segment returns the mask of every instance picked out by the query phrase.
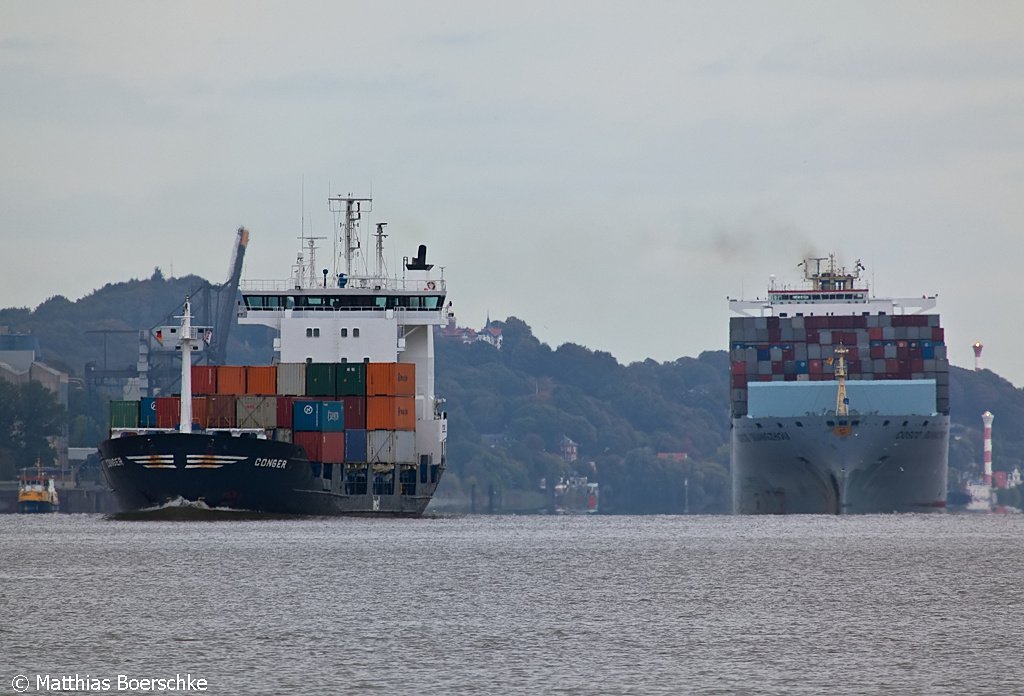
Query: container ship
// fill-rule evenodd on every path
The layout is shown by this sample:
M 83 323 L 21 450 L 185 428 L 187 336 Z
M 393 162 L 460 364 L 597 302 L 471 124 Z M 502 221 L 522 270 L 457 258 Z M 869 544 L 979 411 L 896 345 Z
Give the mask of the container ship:
M 447 321 L 446 282 L 426 261 L 426 246 L 420 245 L 416 257 L 405 257 L 400 275 L 388 275 L 384 261 L 385 222 L 376 227 L 376 270 L 354 273 L 360 258 L 359 221 L 371 208 L 371 198 L 330 197 L 330 207 L 340 215 L 336 272 L 318 268 L 314 240 L 306 238 L 289 276 L 285 280 L 242 281 L 237 322 L 268 326 L 276 330 L 272 365 L 192 365 L 209 334 L 192 324 L 189 300 L 185 300 L 181 325 L 162 327 L 160 340 L 173 342 L 182 351 L 181 394 L 111 402 L 110 436 L 99 448 L 107 480 L 124 511 L 146 510 L 182 501 L 218 508 L 283 514 L 419 516 L 424 512 L 446 467 L 447 415 L 434 392 L 434 328 Z
M 873 297 L 859 275 L 864 268 L 859 260 L 851 273 L 839 266 L 834 255 L 803 260 L 805 287 L 796 289 L 770 287 L 767 299 L 731 300 L 730 339 L 731 381 L 731 457 L 734 511 L 739 514 L 848 514 L 934 511 L 946 507 L 949 434 L 949 366 L 939 314 L 935 314 L 936 296 L 907 299 Z

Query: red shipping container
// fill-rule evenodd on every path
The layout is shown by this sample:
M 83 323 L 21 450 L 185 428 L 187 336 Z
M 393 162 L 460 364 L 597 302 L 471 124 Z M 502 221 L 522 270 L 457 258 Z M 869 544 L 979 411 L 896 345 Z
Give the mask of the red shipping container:
M 910 360 L 910 368 L 912 372 L 924 372 L 924 363 L 923 359 L 918 358 L 914 358 Z
M 747 384 L 748 378 L 746 375 L 732 375 L 731 382 L 733 388 L 742 388 Z
M 869 349 L 870 357 L 873 359 L 884 359 L 884 346 L 873 346 Z
M 873 327 L 868 329 L 868 335 L 870 340 L 883 340 L 883 331 L 881 327 Z
M 179 397 L 156 397 L 156 426 L 159 428 L 174 428 L 178 427 L 180 420 L 180 401 Z
M 236 427 L 236 396 L 227 394 L 218 394 L 218 395 L 207 397 L 208 401 L 207 407 L 209 423 L 208 427 L 213 428 L 231 428 Z
M 899 368 L 899 363 L 897 359 L 890 359 L 885 359 L 886 373 L 889 374 L 894 374 L 898 372 Z
M 216 393 L 217 377 L 217 367 L 205 365 L 192 365 L 191 372 L 192 391 L 193 395 L 207 395 Z
M 208 428 L 208 397 L 204 396 L 195 396 L 192 400 L 192 420 L 193 424 L 201 428 Z
M 822 371 L 822 360 L 809 360 L 809 372 L 812 374 L 820 374 Z
M 252 395 L 275 395 L 277 391 L 277 370 L 276 366 L 271 365 L 267 366 L 245 366 L 245 393 Z
M 358 396 L 345 396 L 340 398 L 344 404 L 344 421 L 346 429 L 362 430 L 366 429 L 366 397 Z
M 293 431 L 293 444 L 299 445 L 305 450 L 307 458 L 311 461 L 321 461 L 322 435 L 325 434 L 317 431 Z
M 784 364 L 781 362 L 774 362 L 771 364 L 772 374 L 784 374 Z
M 326 432 L 320 433 L 321 438 L 320 461 L 327 463 L 344 463 L 345 459 L 345 434 L 342 430 L 338 432 Z
M 932 327 L 932 341 L 935 342 L 940 342 L 940 343 L 944 341 L 944 329 L 940 327 Z
M 784 381 L 790 382 L 792 381 L 796 381 L 797 375 L 795 374 L 786 374 L 784 377 Z
M 293 409 L 294 397 L 290 396 L 277 396 L 277 415 L 276 419 L 278 428 L 284 428 L 291 429 L 293 426 Z
M 245 377 L 246 373 L 244 366 L 219 366 L 217 369 L 217 394 L 234 395 L 244 395 L 246 392 Z
M 731 364 L 731 373 L 734 375 L 746 375 L 746 361 L 733 361 Z
M 809 329 L 806 332 L 806 342 L 809 344 L 820 344 L 820 335 L 818 331 Z

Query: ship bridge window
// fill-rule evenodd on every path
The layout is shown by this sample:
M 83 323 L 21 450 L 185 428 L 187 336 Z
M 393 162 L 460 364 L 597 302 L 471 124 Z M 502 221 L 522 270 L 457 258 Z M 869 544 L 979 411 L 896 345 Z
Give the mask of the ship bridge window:
M 345 339 L 348 335 L 348 329 L 346 328 L 341 328 L 340 331 L 340 336 Z
M 354 338 L 358 338 L 360 334 L 360 329 L 358 328 L 353 328 L 353 330 L 352 334 Z

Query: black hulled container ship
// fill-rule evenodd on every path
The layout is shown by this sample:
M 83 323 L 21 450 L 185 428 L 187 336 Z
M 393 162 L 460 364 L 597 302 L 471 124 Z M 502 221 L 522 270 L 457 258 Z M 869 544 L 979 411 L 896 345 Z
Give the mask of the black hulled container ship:
M 934 295 L 911 299 L 877 298 L 860 282 L 861 262 L 850 272 L 838 266 L 834 256 L 804 260 L 805 288 L 769 288 L 767 299 L 730 300 L 730 309 L 739 315 L 730 319 L 731 398 L 731 457 L 734 511 L 739 514 L 827 514 L 921 512 L 945 509 L 949 434 L 949 367 L 939 315 L 931 312 L 937 302 Z
M 191 325 L 190 305 L 186 299 L 181 324 L 163 331 L 183 352 L 180 395 L 111 402 L 111 436 L 99 446 L 104 474 L 124 511 L 146 510 L 183 502 L 208 507 L 282 514 L 419 516 L 425 511 L 446 466 L 447 416 L 434 392 L 434 327 L 446 322 L 446 284 L 427 262 L 425 246 L 404 262 L 400 277 L 387 277 L 384 264 L 384 222 L 376 226 L 376 271 L 352 272 L 359 260 L 358 224 L 372 204 L 370 198 L 332 197 L 329 202 L 341 217 L 336 272 L 318 269 L 313 241 L 307 238 L 288 279 L 242 282 L 239 324 L 260 324 L 276 329 L 273 365 L 221 366 L 192 365 L 192 355 L 202 347 L 204 331 Z

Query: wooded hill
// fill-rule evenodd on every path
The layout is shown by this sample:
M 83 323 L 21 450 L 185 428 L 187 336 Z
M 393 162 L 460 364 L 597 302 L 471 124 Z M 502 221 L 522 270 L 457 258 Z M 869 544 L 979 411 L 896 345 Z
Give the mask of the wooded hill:
M 481 342 L 466 344 L 456 339 L 437 339 L 437 389 L 449 413 L 449 469 L 438 495 L 454 496 L 472 491 L 501 510 L 527 510 L 547 507 L 551 500 L 540 483 L 551 485 L 564 475 L 580 475 L 601 483 L 601 510 L 622 513 L 727 512 L 730 506 L 728 389 L 729 367 L 727 353 L 718 349 L 664 363 L 649 360 L 623 365 L 610 354 L 569 343 L 553 348 L 538 340 L 524 321 L 513 317 L 495 324 L 504 330 L 502 350 Z M 58 295 L 34 309 L 0 309 L 0 326 L 39 337 L 44 361 L 82 379 L 87 362 L 114 368 L 134 366 L 138 355 L 137 335 L 86 333 L 100 329 L 131 332 L 156 326 L 178 310 L 184 298 L 206 283 L 196 275 L 166 280 L 157 268 L 151 279 L 110 284 L 74 302 Z M 950 448 L 951 485 L 967 475 L 975 476 L 982 455 L 980 414 L 987 409 L 996 414 L 994 429 L 994 469 L 1024 468 L 1024 393 L 994 373 L 952 368 L 950 392 L 954 425 Z M 106 400 L 120 396 L 92 392 L 82 387 L 71 391 L 69 421 L 71 446 L 96 446 L 107 426 Z M 270 361 L 271 331 L 260 327 L 234 327 L 228 347 L 229 363 L 262 364 Z M 560 456 L 564 436 L 578 444 L 578 461 L 569 464 Z

